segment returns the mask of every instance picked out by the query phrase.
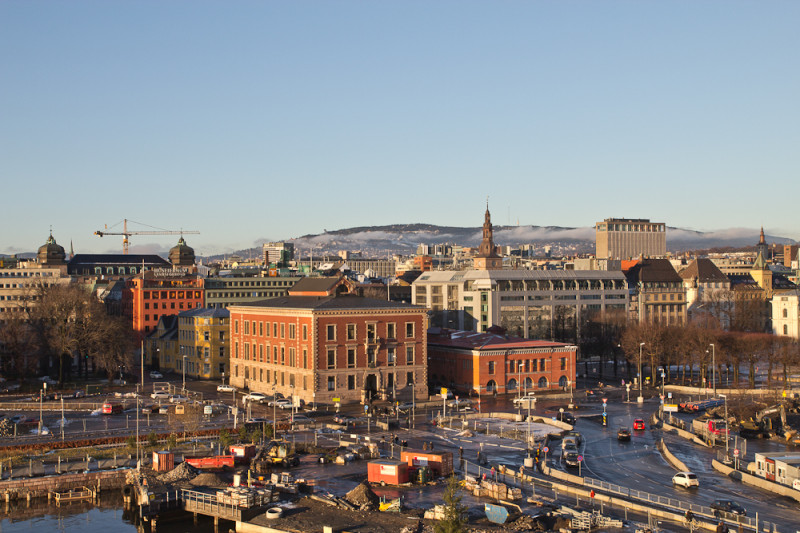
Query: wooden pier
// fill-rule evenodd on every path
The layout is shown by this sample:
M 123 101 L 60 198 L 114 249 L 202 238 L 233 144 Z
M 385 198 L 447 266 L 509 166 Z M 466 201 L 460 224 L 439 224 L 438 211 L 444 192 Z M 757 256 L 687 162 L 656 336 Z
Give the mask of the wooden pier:
M 80 501 L 93 501 L 96 492 L 86 486 L 62 492 L 53 492 L 52 494 L 56 504 L 60 505 L 64 503 Z
M 259 514 L 264 513 L 269 506 L 270 500 L 261 505 L 255 505 L 248 507 L 243 507 L 237 503 L 231 502 L 223 502 L 214 494 L 183 489 L 182 493 L 183 509 L 196 515 L 202 515 L 211 516 L 214 520 L 215 528 L 218 524 L 219 519 L 223 519 L 238 522 L 248 521 Z

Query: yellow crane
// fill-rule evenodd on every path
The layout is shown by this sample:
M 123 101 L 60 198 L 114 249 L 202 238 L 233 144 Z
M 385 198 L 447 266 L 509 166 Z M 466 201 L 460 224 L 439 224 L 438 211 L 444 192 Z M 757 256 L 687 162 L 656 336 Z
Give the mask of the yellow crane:
M 128 255 L 129 243 L 129 236 L 136 235 L 174 235 L 195 234 L 199 234 L 199 231 L 187 230 L 174 231 L 172 230 L 166 230 L 133 221 L 134 223 L 154 228 L 154 230 L 140 231 L 128 231 L 128 219 L 123 219 L 123 231 L 119 232 L 109 231 L 108 225 L 104 225 L 104 230 L 95 231 L 94 234 L 102 237 L 108 235 L 123 235 L 123 253 Z M 117 223 L 110 228 L 112 229 L 120 223 Z

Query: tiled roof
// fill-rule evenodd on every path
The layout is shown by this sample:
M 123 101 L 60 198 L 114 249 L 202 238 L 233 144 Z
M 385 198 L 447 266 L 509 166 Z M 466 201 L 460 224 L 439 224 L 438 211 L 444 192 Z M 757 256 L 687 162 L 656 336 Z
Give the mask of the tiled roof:
M 714 263 L 709 259 L 705 258 L 701 258 L 693 261 L 683 270 L 679 274 L 683 280 L 696 278 L 701 282 L 729 281 L 728 279 Z
M 677 273 L 669 260 L 665 259 L 644 259 L 630 269 L 627 274 L 630 283 L 635 284 L 638 282 L 657 282 L 682 283 L 682 279 Z
M 250 307 L 321 310 L 362 310 L 366 309 L 419 310 L 425 310 L 425 307 L 384 300 L 363 297 L 345 294 L 346 295 L 321 297 L 309 296 L 286 296 L 254 302 L 238 304 L 230 307 Z
M 178 316 L 183 317 L 198 317 L 221 318 L 229 318 L 230 313 L 227 309 L 215 308 L 196 308 L 180 312 Z
M 550 341 L 526 339 L 517 337 L 511 337 L 490 333 L 479 333 L 471 331 L 449 330 L 442 330 L 438 328 L 430 328 L 428 334 L 428 344 L 473 350 L 521 349 L 550 348 L 558 348 L 565 349 L 574 347 L 574 345 Z

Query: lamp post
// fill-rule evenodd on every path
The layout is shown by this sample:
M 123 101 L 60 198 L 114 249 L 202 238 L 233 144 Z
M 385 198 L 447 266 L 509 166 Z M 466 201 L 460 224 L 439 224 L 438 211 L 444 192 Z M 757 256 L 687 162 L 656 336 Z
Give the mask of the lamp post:
M 185 394 L 186 386 L 185 388 L 186 376 L 186 365 L 187 355 L 183 355 L 182 368 L 182 392 L 184 392 Z
M 729 445 L 728 419 L 727 404 L 727 395 L 725 394 L 718 395 L 724 399 L 725 423 L 725 433 L 726 455 L 726 462 L 728 461 Z
M 637 403 L 643 403 L 642 386 L 642 349 L 645 344 L 644 342 L 639 342 L 639 352 L 638 371 L 639 391 L 639 395 L 637 399 Z
M 277 430 L 276 409 L 277 402 L 276 391 L 276 385 L 277 384 L 273 383 L 272 388 L 273 417 L 273 438 L 277 441 Z
M 712 349 L 712 380 L 713 386 L 712 384 L 714 396 L 715 395 L 716 397 L 716 375 L 715 352 L 715 345 L 711 342 L 710 346 Z
M 291 408 L 291 426 L 294 430 L 293 426 L 294 422 L 294 403 L 295 405 L 294 396 L 294 385 L 290 384 L 290 388 Z
M 40 391 L 40 414 L 38 428 L 38 434 L 40 435 L 42 434 L 43 424 L 42 415 L 43 417 L 43 397 L 46 393 L 47 387 L 47 382 L 42 382 L 43 387 Z M 62 423 L 63 426 L 63 420 Z

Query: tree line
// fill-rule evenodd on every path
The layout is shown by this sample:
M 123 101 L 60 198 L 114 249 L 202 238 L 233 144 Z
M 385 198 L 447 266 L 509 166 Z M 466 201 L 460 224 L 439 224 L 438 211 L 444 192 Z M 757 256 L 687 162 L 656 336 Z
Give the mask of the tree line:
M 103 304 L 83 286 L 76 284 L 31 287 L 30 292 L 23 301 L 22 311 L 0 323 L 0 370 L 5 377 L 23 380 L 46 373 L 62 384 L 73 379 L 73 369 L 87 377 L 91 373 L 104 373 L 110 381 L 121 367 L 131 367 L 133 357 L 134 339 L 130 322 L 123 317 L 110 315 Z

